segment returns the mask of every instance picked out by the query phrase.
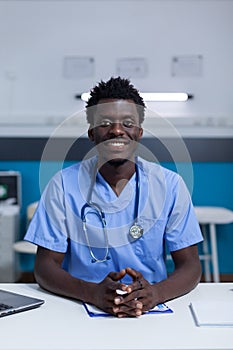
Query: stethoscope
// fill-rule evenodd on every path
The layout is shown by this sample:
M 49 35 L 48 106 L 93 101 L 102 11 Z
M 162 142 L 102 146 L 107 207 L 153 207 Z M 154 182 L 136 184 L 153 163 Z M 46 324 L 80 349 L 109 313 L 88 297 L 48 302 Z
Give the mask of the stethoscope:
M 104 212 L 98 204 L 92 202 L 92 194 L 96 177 L 97 171 L 97 167 L 92 178 L 87 197 L 87 203 L 82 206 L 81 211 L 81 218 L 86 241 L 88 246 L 89 252 L 93 262 L 104 262 L 110 259 L 109 254 L 109 245 L 107 229 L 105 216 Z M 104 238 L 106 246 L 105 251 L 104 257 L 100 259 L 96 257 L 91 247 L 90 241 L 88 236 L 86 220 L 86 216 L 85 212 L 88 207 L 94 210 L 101 221 L 104 234 Z M 139 198 L 140 194 L 140 190 L 139 171 L 138 166 L 139 165 L 135 164 L 136 182 L 136 192 L 135 196 L 134 215 L 134 221 L 133 225 L 129 228 L 129 235 L 134 239 L 139 239 L 143 234 L 143 229 L 138 223 Z

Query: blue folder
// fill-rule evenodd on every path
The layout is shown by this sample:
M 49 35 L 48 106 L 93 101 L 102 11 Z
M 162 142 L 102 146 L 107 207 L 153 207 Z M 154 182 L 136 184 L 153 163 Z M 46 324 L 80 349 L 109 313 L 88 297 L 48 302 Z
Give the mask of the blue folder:
M 106 313 L 103 311 L 94 306 L 94 305 L 82 302 L 85 309 L 90 317 L 113 317 L 113 315 L 108 313 Z M 173 310 L 169 308 L 166 304 L 162 303 L 163 304 L 159 304 L 152 309 L 144 313 L 144 315 L 149 314 L 160 314 L 169 313 L 173 313 Z

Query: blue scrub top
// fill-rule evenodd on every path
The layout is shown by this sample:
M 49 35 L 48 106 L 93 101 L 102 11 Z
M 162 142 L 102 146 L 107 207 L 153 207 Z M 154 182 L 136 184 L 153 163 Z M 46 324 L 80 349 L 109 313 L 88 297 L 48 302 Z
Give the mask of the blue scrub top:
M 130 267 L 141 272 L 150 283 L 161 281 L 167 277 L 166 267 L 164 259 L 164 244 L 166 244 L 169 251 L 179 250 L 202 241 L 202 235 L 193 208 L 189 193 L 181 177 L 176 173 L 164 168 L 157 164 L 138 158 L 137 162 L 139 173 L 139 184 L 138 223 L 144 228 L 144 235 L 138 239 L 132 239 L 129 233 L 130 228 L 134 222 L 136 185 L 136 178 L 134 174 L 118 197 L 101 175 L 97 173 L 93 186 L 91 184 L 97 159 L 93 157 L 62 170 L 51 179 L 42 195 L 41 199 L 25 236 L 25 240 L 54 251 L 65 253 L 63 268 L 75 277 L 88 281 L 99 282 L 104 279 L 110 271 L 119 271 L 126 267 Z M 81 217 L 81 209 L 86 203 L 92 186 L 91 200 L 100 206 L 105 214 L 107 229 L 107 244 L 99 215 L 91 208 L 87 208 L 85 212 L 88 238 L 84 232 Z M 93 262 L 91 257 L 87 239 L 95 256 L 101 260 L 105 255 L 108 246 L 110 259 L 103 262 Z M 131 277 L 127 276 L 123 279 L 123 283 L 131 283 Z

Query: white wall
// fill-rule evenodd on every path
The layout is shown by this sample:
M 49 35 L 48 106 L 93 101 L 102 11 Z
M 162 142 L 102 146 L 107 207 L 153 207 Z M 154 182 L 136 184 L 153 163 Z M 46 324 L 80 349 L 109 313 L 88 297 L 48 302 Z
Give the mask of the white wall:
M 148 104 L 148 107 L 163 116 L 172 118 L 179 124 L 196 125 L 203 125 L 207 133 L 206 125 L 214 126 L 216 135 L 232 135 L 233 99 L 233 47 L 232 43 L 233 25 L 233 1 L 227 0 L 117 0 L 94 0 L 90 1 L 48 0 L 0 1 L 0 121 L 2 132 L 9 134 L 26 133 L 25 125 L 34 124 L 55 124 L 78 110 L 83 109 L 83 104 L 74 98 L 76 94 L 90 89 L 97 81 L 117 75 L 116 63 L 119 58 L 145 58 L 147 65 L 146 77 L 130 79 L 140 91 L 186 91 L 194 95 L 193 99 L 185 103 L 164 103 Z M 94 57 L 95 62 L 93 77 L 68 79 L 63 76 L 64 60 L 66 56 Z M 185 55 L 203 55 L 203 72 L 198 76 L 173 77 L 171 71 L 172 57 Z M 15 125 L 24 125 L 23 131 Z M 47 132 L 41 127 L 39 131 L 43 134 Z

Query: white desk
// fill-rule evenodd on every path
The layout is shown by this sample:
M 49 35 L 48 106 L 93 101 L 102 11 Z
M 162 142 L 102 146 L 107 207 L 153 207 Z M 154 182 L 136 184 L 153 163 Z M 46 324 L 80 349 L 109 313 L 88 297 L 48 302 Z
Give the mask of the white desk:
M 233 283 L 211 284 L 202 283 L 190 293 L 167 304 L 174 310 L 174 314 L 146 315 L 136 318 L 119 319 L 115 318 L 90 318 L 80 303 L 75 301 L 56 296 L 41 290 L 36 284 L 0 284 L 0 288 L 45 299 L 46 303 L 39 308 L 9 316 L 0 318 L 0 349 L 39 350 L 102 349 L 209 349 L 233 349 L 233 328 L 227 327 L 218 328 L 212 327 L 197 327 L 194 323 L 189 307 L 190 302 L 196 300 L 220 300 L 224 299 L 233 300 Z

